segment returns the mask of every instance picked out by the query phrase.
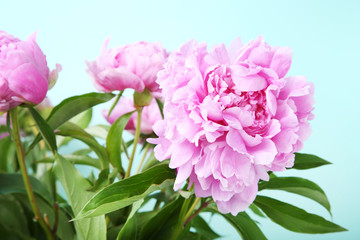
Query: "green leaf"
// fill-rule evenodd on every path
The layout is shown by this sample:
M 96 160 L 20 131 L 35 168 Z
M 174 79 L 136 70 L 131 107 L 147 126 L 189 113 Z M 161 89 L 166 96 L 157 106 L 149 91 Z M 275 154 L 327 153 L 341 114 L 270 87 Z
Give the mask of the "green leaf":
M 1 139 L 0 140 L 0 154 L 1 158 L 0 163 L 0 170 L 4 171 L 5 172 L 11 172 L 15 170 L 10 166 L 13 166 L 16 161 L 16 150 L 15 146 L 10 137 L 11 136 L 8 136 Z
M 172 233 L 178 220 L 178 216 L 184 200 L 181 196 L 179 198 L 172 202 L 166 205 L 154 216 L 146 222 L 142 228 L 140 233 L 139 240 L 166 240 L 170 239 Z
M 109 182 L 109 169 L 107 168 L 105 169 L 103 169 L 99 174 L 98 178 L 93 186 L 88 189 L 88 191 L 92 191 L 94 192 L 102 188 L 108 184 Z
M 74 239 L 75 235 L 74 227 L 72 222 L 70 222 L 71 218 L 63 208 L 59 207 L 58 212 L 58 224 L 56 234 L 60 239 Z M 55 213 L 53 205 L 39 196 L 35 195 L 35 197 L 41 213 L 46 215 L 49 221 L 50 226 L 54 226 L 55 220 Z M 30 221 L 33 224 L 33 217 L 32 208 L 25 193 L 16 193 L 12 194 L 21 205 L 29 212 L 31 212 L 31 216 L 28 219 L 28 225 Z M 29 228 L 33 230 L 31 225 Z
M 55 134 L 63 136 L 69 136 L 73 138 L 77 139 L 83 142 L 88 145 L 91 149 L 93 149 L 96 154 L 99 158 L 101 160 L 102 168 L 106 168 L 108 164 L 109 160 L 108 159 L 108 154 L 105 148 L 98 143 L 95 138 L 86 132 L 81 128 L 75 124 L 68 122 L 59 127 L 59 131 Z
M 58 155 L 54 166 L 54 170 L 57 177 L 61 183 L 64 189 L 69 202 L 75 215 L 77 215 L 86 202 L 95 194 L 86 190 L 91 186 L 89 182 L 84 178 L 74 166 L 64 159 L 59 155 Z M 90 240 L 105 239 L 106 237 L 106 224 L 104 215 L 88 219 L 83 219 L 75 221 L 75 226 L 78 238 L 79 239 L 86 239 Z
M 265 240 L 267 239 L 258 226 L 245 212 L 241 212 L 236 215 L 238 216 L 234 216 L 230 214 L 224 214 L 220 213 L 217 209 L 211 208 L 205 208 L 204 211 L 207 211 L 218 214 L 224 217 L 237 231 L 242 238 L 244 240 Z
M 289 204 L 275 199 L 259 195 L 255 200 L 255 204 L 274 222 L 289 230 L 294 232 L 307 233 L 325 233 L 347 231 L 347 230 L 338 225 L 333 223 L 326 220 L 320 216 L 313 214 L 308 213 L 304 210 Z
M 295 177 L 275 177 L 277 178 L 272 178 L 267 182 L 262 182 L 259 186 L 259 191 L 266 189 L 275 190 L 281 190 L 293 193 L 304 196 L 313 200 L 317 202 L 326 208 L 329 212 L 331 214 L 330 204 L 325 193 L 318 185 L 311 181 L 306 179 Z
M 99 104 L 104 103 L 112 99 L 115 95 L 111 93 L 89 93 L 84 95 L 74 96 L 64 100 L 53 109 L 50 115 L 47 120 L 50 126 L 54 128 L 54 129 L 58 127 L 75 116 L 84 111 L 94 106 Z
M 104 103 L 110 100 L 114 97 L 114 94 L 108 93 L 89 93 L 84 95 L 74 96 L 66 99 L 56 106 L 54 108 L 47 119 L 48 123 L 52 129 L 56 129 L 64 123 L 71 119 L 80 113 L 99 104 Z M 29 147 L 27 151 L 28 153 L 40 140 L 40 136 L 38 135 Z
M 331 164 L 331 163 L 317 156 L 311 154 L 295 153 L 295 159 L 294 166 L 291 168 L 295 169 L 302 170 L 314 168 L 329 164 Z
M 266 217 L 261 211 L 255 204 L 251 204 L 249 207 L 249 208 L 252 212 L 260 217 L 264 217 L 262 218 Z
M 83 129 L 87 127 L 91 121 L 92 115 L 92 108 L 91 108 L 87 110 L 83 112 L 82 112 L 69 120 L 69 122 L 76 124 L 78 126 Z M 71 137 L 67 137 L 57 136 L 57 142 L 59 147 L 65 145 L 69 143 L 72 139 Z
M 209 239 L 215 239 L 220 237 L 220 235 L 219 235 L 210 228 L 208 224 L 203 218 L 198 215 L 196 215 L 190 223 L 191 223 L 191 227 L 195 228 L 196 232 L 205 237 Z
M 78 114 L 69 120 L 71 122 L 79 126 L 84 129 L 88 127 L 91 121 L 92 117 L 92 108 L 89 109 L 84 111 Z
M 116 168 L 117 168 L 120 173 L 124 173 L 125 172 L 122 166 L 121 159 L 122 134 L 125 127 L 129 120 L 131 116 L 134 112 L 130 112 L 130 113 L 125 114 L 118 118 L 112 125 L 109 131 L 108 135 L 106 139 L 106 147 L 109 154 L 109 158 L 112 165 Z
M 0 194 L 24 193 L 26 194 L 26 189 L 23 180 L 22 175 L 17 173 L 3 173 L 5 174 L 0 174 Z M 42 197 L 50 203 L 51 203 L 55 202 L 50 193 L 43 185 L 39 180 L 31 176 L 29 176 L 29 177 L 33 192 L 37 194 Z
M 135 175 L 121 181 L 114 183 L 103 189 L 90 199 L 76 217 L 76 219 L 81 219 L 87 217 L 92 217 L 111 212 L 129 205 L 143 198 L 152 192 L 170 185 L 173 183 L 175 176 L 174 170 L 169 169 L 168 165 L 163 164 L 152 168 L 143 173 Z
M 137 221 L 136 217 L 133 217 L 128 220 L 120 231 L 116 239 L 119 240 L 123 240 L 136 239 L 137 231 Z
M 161 102 L 162 101 L 157 98 L 155 98 L 159 108 L 162 118 L 164 118 L 163 109 L 163 105 L 165 105 Z
M 27 223 L 26 218 L 23 217 L 23 213 L 22 212 L 23 210 L 20 204 L 10 195 L 0 195 L 0 225 L 6 227 L 7 229 L 18 230 L 24 234 L 28 235 L 30 234 L 28 228 L 27 228 L 23 226 L 27 226 Z
M 95 137 L 101 138 L 102 139 L 106 139 L 108 134 L 110 127 L 106 125 L 94 125 L 96 126 L 89 127 L 85 129 L 85 131 Z
M 136 239 L 137 233 L 137 220 L 136 216 L 134 216 L 136 212 L 141 206 L 144 201 L 143 199 L 140 199 L 132 205 L 132 208 L 127 220 L 125 224 L 119 233 L 117 237 L 117 240 L 123 240 Z
M 154 151 L 152 151 L 151 154 L 147 160 L 142 168 L 142 171 L 144 171 L 150 168 L 160 164 L 169 163 L 169 160 L 166 160 L 161 162 L 155 158 Z
M 101 169 L 101 164 L 99 160 L 99 159 L 92 158 L 86 155 L 63 155 L 64 159 L 65 159 L 71 163 L 74 164 L 86 165 L 95 167 L 96 168 Z M 38 163 L 51 163 L 55 162 L 56 158 L 57 157 L 46 157 L 35 162 Z
M 29 107 L 29 110 L 36 124 L 39 131 L 40 131 L 41 135 L 45 141 L 49 146 L 53 153 L 54 153 L 57 151 L 57 147 L 56 142 L 54 131 L 51 127 L 41 116 L 33 107 Z
M 124 92 L 125 91 L 120 91 L 118 95 L 117 95 L 115 100 L 112 104 L 112 105 L 109 110 L 107 115 L 107 119 L 109 118 L 112 112 L 119 101 Z

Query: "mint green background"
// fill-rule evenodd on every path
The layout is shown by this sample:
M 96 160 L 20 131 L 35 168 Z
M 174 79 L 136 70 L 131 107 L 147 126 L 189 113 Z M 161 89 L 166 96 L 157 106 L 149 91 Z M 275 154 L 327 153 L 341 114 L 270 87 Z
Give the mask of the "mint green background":
M 282 175 L 296 175 L 311 179 L 323 187 L 332 204 L 333 220 L 337 223 L 350 230 L 349 232 L 323 235 L 309 235 L 292 233 L 269 221 L 260 220 L 262 229 L 269 239 L 360 239 L 360 210 L 358 206 L 360 195 L 358 183 L 360 136 L 359 120 L 360 56 L 359 46 L 360 40 L 360 3 L 356 1 L 237 1 L 198 1 L 194 0 L 172 1 L 93 1 L 13 1 L 2 0 L 0 4 L 0 28 L 23 39 L 33 32 L 38 30 L 38 42 L 46 55 L 51 68 L 57 63 L 61 63 L 63 67 L 58 83 L 49 93 L 49 97 L 55 105 L 68 96 L 95 91 L 85 71 L 84 59 L 94 60 L 99 53 L 102 43 L 108 36 L 112 37 L 110 44 L 112 46 L 134 42 L 139 40 L 162 41 L 164 46 L 170 50 L 175 50 L 182 43 L 191 38 L 201 41 L 207 41 L 210 45 L 221 42 L 230 43 L 236 36 L 241 36 L 245 42 L 261 34 L 271 45 L 290 46 L 294 51 L 293 65 L 289 74 L 294 75 L 304 75 L 316 85 L 316 119 L 312 122 L 313 134 L 306 143 L 302 152 L 314 153 L 334 163 L 333 165 L 302 172 L 290 170 Z M 331 219 L 324 209 L 307 199 L 280 192 L 268 193 L 282 200 L 301 206 L 310 212 L 320 214 Z M 239 239 L 235 231 L 220 218 L 212 218 L 212 226 L 227 239 Z M 105 122 L 96 109 L 95 123 Z

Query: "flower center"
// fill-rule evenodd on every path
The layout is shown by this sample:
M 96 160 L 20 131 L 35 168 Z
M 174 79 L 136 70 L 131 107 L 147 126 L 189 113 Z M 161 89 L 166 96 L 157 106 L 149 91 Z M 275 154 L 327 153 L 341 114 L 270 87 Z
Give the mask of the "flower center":
M 249 135 L 262 134 L 267 131 L 267 127 L 271 117 L 267 111 L 266 100 L 266 94 L 264 90 L 256 91 L 239 91 L 234 83 L 227 65 L 221 65 L 208 72 L 205 78 L 208 94 L 213 100 L 218 102 L 220 106 L 220 111 L 235 107 L 247 112 L 247 115 L 252 119 L 252 125 L 243 128 Z

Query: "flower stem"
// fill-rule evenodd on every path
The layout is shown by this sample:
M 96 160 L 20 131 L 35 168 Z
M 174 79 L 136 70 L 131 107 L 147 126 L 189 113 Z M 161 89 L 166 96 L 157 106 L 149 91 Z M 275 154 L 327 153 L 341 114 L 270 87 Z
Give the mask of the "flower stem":
M 198 214 L 200 213 L 202 209 L 208 206 L 208 204 L 213 200 L 209 200 L 211 201 L 205 202 L 191 215 L 190 215 L 187 217 L 185 222 L 184 225 L 185 226 Z M 190 214 L 190 211 L 189 212 Z
M 54 237 L 51 231 L 50 227 L 45 221 L 41 213 L 37 204 L 35 196 L 33 192 L 29 177 L 27 171 L 25 163 L 25 159 L 24 150 L 21 142 L 19 129 L 17 112 L 17 108 L 15 107 L 9 111 L 12 125 L 12 133 L 13 139 L 15 143 L 17 154 L 19 164 L 24 183 L 29 200 L 33 211 L 35 215 L 35 219 L 38 221 L 45 232 L 47 239 L 54 239 Z
M 142 107 L 138 108 L 137 109 L 137 123 L 136 127 L 134 140 L 133 144 L 133 148 L 129 161 L 128 169 L 127 170 L 124 179 L 128 178 L 130 175 L 131 170 L 135 154 L 137 145 L 139 140 L 140 134 L 141 121 L 141 117 Z
M 150 143 L 149 145 L 148 143 L 144 150 L 144 152 L 142 158 L 140 162 L 137 170 L 136 173 L 137 175 L 140 171 L 142 166 L 148 152 L 150 147 Z
M 190 217 L 196 206 L 199 202 L 201 199 L 202 198 L 197 197 L 195 201 L 194 202 L 185 216 L 183 222 L 185 223 L 188 218 Z
M 192 197 L 187 198 L 189 199 L 185 199 L 185 200 L 180 211 L 179 217 L 176 225 L 174 231 L 173 229 L 173 233 L 171 237 L 171 240 L 176 240 L 179 238 L 180 234 L 183 229 L 184 225 L 184 216 L 185 216 L 189 205 L 192 199 Z

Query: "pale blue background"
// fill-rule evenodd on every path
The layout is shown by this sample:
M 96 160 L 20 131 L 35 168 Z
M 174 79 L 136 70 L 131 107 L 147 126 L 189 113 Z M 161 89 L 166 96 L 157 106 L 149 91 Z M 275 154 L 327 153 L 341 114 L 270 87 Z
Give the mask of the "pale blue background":
M 164 46 L 170 50 L 176 50 L 181 43 L 191 38 L 211 44 L 223 42 L 228 43 L 237 36 L 241 36 L 245 42 L 261 34 L 271 45 L 290 46 L 294 51 L 293 65 L 289 74 L 307 76 L 309 81 L 315 82 L 316 92 L 316 119 L 312 122 L 313 134 L 305 144 L 304 152 L 316 154 L 332 162 L 333 165 L 296 174 L 315 181 L 325 190 L 332 204 L 333 218 L 335 222 L 349 229 L 349 232 L 323 235 L 308 235 L 292 233 L 269 221 L 260 220 L 263 230 L 270 239 L 360 239 L 360 209 L 358 204 L 360 196 L 358 183 L 360 136 L 359 122 L 360 112 L 359 108 L 360 68 L 359 52 L 360 34 L 360 4 L 356 1 L 208 1 L 185 0 L 179 1 L 46 1 L 13 1 L 2 0 L 0 4 L 0 28 L 23 39 L 33 32 L 38 30 L 38 43 L 46 54 L 50 67 L 60 62 L 63 67 L 58 83 L 49 93 L 51 101 L 56 104 L 66 97 L 95 90 L 85 72 L 84 59 L 94 60 L 99 53 L 102 43 L 108 36 L 112 36 L 111 46 L 129 43 L 140 40 L 155 41 L 162 41 Z M 307 199 L 280 192 L 275 194 L 278 198 L 301 206 L 311 212 L 318 213 L 330 219 L 325 210 Z M 224 239 L 239 239 L 235 231 L 219 218 L 213 218 L 212 223 Z M 95 123 L 104 122 L 97 109 Z M 291 170 L 284 174 L 295 174 L 295 170 Z

